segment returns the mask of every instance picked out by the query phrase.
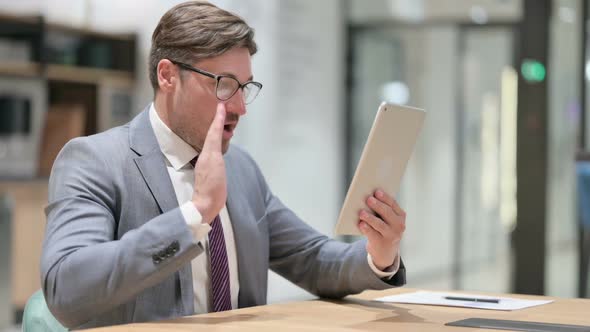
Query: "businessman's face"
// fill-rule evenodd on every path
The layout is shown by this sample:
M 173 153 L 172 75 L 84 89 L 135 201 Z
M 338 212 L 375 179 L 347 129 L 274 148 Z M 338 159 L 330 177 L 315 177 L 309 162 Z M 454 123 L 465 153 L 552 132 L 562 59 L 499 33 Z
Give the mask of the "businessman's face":
M 226 152 L 240 117 L 246 113 L 246 108 L 243 99 L 243 91 L 239 88 L 232 97 L 225 101 L 221 101 L 216 97 L 221 93 L 217 89 L 217 79 L 199 73 L 179 67 L 181 79 L 175 92 L 173 111 L 170 120 L 170 125 L 174 132 L 198 151 L 201 151 L 210 125 L 214 117 L 218 103 L 225 103 L 227 113 L 222 141 L 222 148 L 224 153 Z M 241 83 L 252 80 L 251 63 L 251 57 L 248 48 L 234 48 L 219 56 L 188 64 L 195 68 L 216 75 L 231 76 Z

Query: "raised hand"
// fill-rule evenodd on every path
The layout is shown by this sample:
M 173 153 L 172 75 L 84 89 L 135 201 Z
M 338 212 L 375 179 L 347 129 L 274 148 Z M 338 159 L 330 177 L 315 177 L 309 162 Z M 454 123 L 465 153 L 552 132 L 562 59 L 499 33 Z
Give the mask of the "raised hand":
M 208 131 L 201 153 L 199 155 L 195 168 L 195 183 L 192 201 L 195 205 L 202 216 L 204 222 L 211 223 L 215 217 L 223 207 L 226 201 L 227 195 L 226 170 L 222 150 L 222 138 L 226 113 L 225 105 L 220 102 L 217 106 L 217 111 Z

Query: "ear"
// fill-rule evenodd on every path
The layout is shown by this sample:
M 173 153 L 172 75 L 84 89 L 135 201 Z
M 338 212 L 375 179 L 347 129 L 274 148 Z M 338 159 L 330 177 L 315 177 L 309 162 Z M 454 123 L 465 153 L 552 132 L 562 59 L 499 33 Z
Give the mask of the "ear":
M 180 82 L 180 73 L 178 68 L 169 59 L 163 59 L 158 62 L 157 68 L 157 73 L 159 88 L 161 90 L 164 92 L 169 92 L 173 91 L 175 86 Z

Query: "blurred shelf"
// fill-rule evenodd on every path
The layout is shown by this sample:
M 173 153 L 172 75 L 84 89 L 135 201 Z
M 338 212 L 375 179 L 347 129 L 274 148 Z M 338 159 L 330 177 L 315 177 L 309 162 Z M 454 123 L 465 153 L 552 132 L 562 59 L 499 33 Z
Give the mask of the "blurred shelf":
M 134 83 L 134 79 L 133 74 L 127 71 L 102 69 L 76 66 L 51 64 L 46 66 L 45 77 L 50 80 L 78 83 L 95 84 L 100 84 L 106 82 L 123 86 L 131 87 Z M 41 64 L 32 62 L 31 63 L 21 62 L 0 62 L 0 75 L 6 76 L 27 77 L 33 78 L 42 76 L 42 68 Z
M 96 37 L 105 39 L 125 41 L 135 41 L 135 35 L 131 33 L 112 33 L 104 32 L 83 27 L 69 26 L 64 24 L 51 22 L 47 22 L 46 25 L 47 29 L 51 31 L 58 31 L 72 34 L 76 35 L 80 35 Z
M 4 12 L 0 12 L 0 20 L 3 21 L 9 21 L 17 23 L 30 24 L 39 24 L 41 21 L 41 16 L 37 16 L 29 15 L 28 16 L 22 15 L 17 15 L 9 13 Z
M 48 22 L 41 16 L 20 16 L 0 11 L 0 53 L 13 54 L 8 56 L 0 55 L 0 75 L 37 76 L 54 81 L 97 84 L 105 82 L 128 86 L 132 85 L 134 78 L 137 35 L 130 33 L 110 33 L 78 26 L 69 26 L 65 24 Z M 33 63 L 11 63 L 16 61 L 29 61 Z
M 10 100 L 16 100 L 27 107 L 10 104 L 5 108 L 16 114 L 24 114 L 19 123 L 9 123 L 9 134 L 17 133 L 15 140 L 0 138 L 0 143 L 9 145 L 10 160 L 23 156 L 23 161 L 27 163 L 29 168 L 41 161 L 31 157 L 39 145 L 48 141 L 44 136 L 48 122 L 47 111 L 58 105 L 75 105 L 83 109 L 84 119 L 81 131 L 74 136 L 91 135 L 130 120 L 135 80 L 137 45 L 137 35 L 128 33 L 113 33 L 89 29 L 82 26 L 69 26 L 65 24 L 48 22 L 43 16 L 10 14 L 0 10 L 0 87 L 2 96 Z M 47 187 L 47 180 L 38 167 L 34 177 L 13 177 L 12 169 L 0 167 L 0 189 L 7 185 L 30 186 L 36 184 Z M 67 121 L 58 121 L 52 132 L 59 133 L 66 129 Z M 21 139 L 21 122 L 26 129 L 26 137 Z M 59 151 L 64 143 L 54 141 L 53 146 Z M 26 148 L 29 154 L 20 153 Z M 25 105 L 20 100 L 28 101 Z M 13 113 L 6 113 L 10 117 Z
M 85 67 L 80 67 L 64 65 L 49 64 L 46 69 L 46 76 L 49 80 L 71 82 L 78 83 L 99 84 L 105 82 L 113 83 L 131 87 L 134 83 L 134 78 L 132 73 L 125 71 L 101 69 Z
M 12 76 L 33 77 L 38 77 L 41 72 L 41 66 L 39 63 L 29 62 L 0 62 L 0 75 Z
M 133 33 L 112 33 L 96 30 L 90 28 L 78 26 L 70 26 L 66 24 L 55 22 L 48 22 L 44 21 L 41 15 L 21 15 L 0 11 L 0 21 L 31 25 L 44 24 L 44 28 L 51 31 L 57 31 L 77 35 L 82 35 L 114 40 L 127 41 L 134 41 L 136 37 Z

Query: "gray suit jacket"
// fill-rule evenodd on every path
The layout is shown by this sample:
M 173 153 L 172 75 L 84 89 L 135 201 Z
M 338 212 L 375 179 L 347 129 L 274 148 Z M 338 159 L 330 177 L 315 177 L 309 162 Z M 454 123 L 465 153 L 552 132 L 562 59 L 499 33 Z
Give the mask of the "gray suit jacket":
M 156 320 L 194 314 L 191 260 L 203 252 L 203 247 L 193 239 L 180 211 L 162 154 L 145 110 L 128 124 L 96 135 L 74 139 L 65 146 L 55 161 L 49 183 L 49 201 L 46 209 L 47 223 L 41 263 L 42 288 L 50 310 L 63 325 L 70 328 L 84 328 Z M 287 208 L 272 193 L 256 164 L 247 153 L 233 146 L 225 155 L 228 183 L 227 207 L 231 218 L 235 236 L 240 284 L 239 307 L 245 307 L 265 304 L 267 295 L 267 276 L 269 268 L 301 287 L 321 297 L 337 298 L 368 289 L 382 289 L 405 284 L 405 271 L 403 264 L 394 278 L 386 283 L 374 274 L 367 263 L 365 241 L 347 244 L 332 240 L 312 229 Z

